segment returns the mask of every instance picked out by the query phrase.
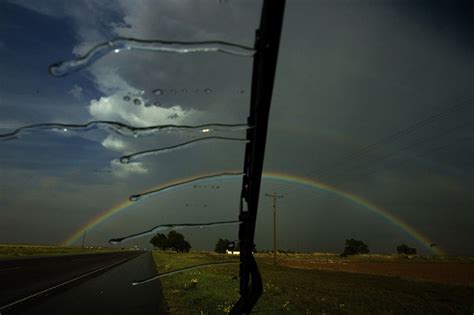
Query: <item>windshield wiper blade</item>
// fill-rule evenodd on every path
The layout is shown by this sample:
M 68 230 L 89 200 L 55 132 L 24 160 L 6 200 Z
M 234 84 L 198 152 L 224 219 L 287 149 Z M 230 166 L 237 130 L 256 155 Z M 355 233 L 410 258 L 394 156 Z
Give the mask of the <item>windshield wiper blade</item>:
M 262 293 L 263 287 L 262 281 L 258 267 L 252 253 L 255 247 L 254 241 L 258 204 L 263 166 L 268 123 L 279 49 L 280 38 L 284 14 L 285 0 L 264 0 L 259 28 L 256 33 L 255 51 L 253 67 L 250 112 L 247 122 L 255 128 L 247 130 L 247 141 L 244 163 L 244 173 L 242 186 L 240 211 L 239 220 L 243 222 L 239 229 L 239 239 L 241 247 L 240 258 L 240 298 L 231 310 L 231 314 L 249 313 L 257 302 Z M 243 207 L 246 202 L 246 208 Z

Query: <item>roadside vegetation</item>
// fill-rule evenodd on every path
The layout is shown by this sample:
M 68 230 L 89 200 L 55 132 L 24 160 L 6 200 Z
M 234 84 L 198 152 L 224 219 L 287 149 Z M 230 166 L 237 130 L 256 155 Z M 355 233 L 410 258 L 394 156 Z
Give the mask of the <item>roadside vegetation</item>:
M 69 247 L 56 246 L 38 245 L 14 245 L 0 244 L 0 258 L 19 257 L 23 256 L 42 255 L 74 254 L 89 253 L 93 253 L 109 251 L 117 251 L 117 249 L 100 248 L 91 248 Z
M 255 312 L 271 314 L 278 313 L 306 314 L 335 313 L 341 314 L 348 313 L 470 313 L 474 312 L 474 284 L 459 285 L 414 279 L 404 277 L 368 274 L 363 272 L 349 272 L 321 269 L 315 260 L 327 267 L 337 263 L 346 266 L 369 263 L 384 263 L 388 266 L 394 263 L 401 265 L 417 262 L 422 267 L 428 264 L 440 265 L 440 270 L 447 268 L 457 268 L 451 262 L 456 262 L 456 266 L 463 264 L 471 269 L 465 272 L 473 272 L 474 260 L 470 258 L 412 257 L 397 255 L 361 255 L 344 257 L 334 254 L 278 254 L 278 265 L 273 264 L 272 255 L 257 253 L 256 257 L 264 282 L 264 293 L 254 309 Z M 212 314 L 227 313 L 239 296 L 238 265 L 225 265 L 196 269 L 162 278 L 163 292 L 171 314 L 181 314 L 198 313 Z M 237 261 L 238 257 L 230 255 L 205 252 L 176 253 L 167 251 L 154 251 L 153 255 L 160 273 L 198 264 L 225 261 Z
M 239 298 L 239 280 L 238 282 L 239 264 L 233 265 L 210 266 L 164 277 L 161 280 L 163 290 L 163 294 L 171 314 L 199 314 L 202 312 L 206 314 L 213 313 L 221 314 L 229 312 L 232 305 Z M 156 250 L 153 254 L 157 267 L 158 273 L 164 273 L 170 271 L 195 265 L 207 263 L 240 261 L 238 257 L 207 252 L 176 253 L 176 252 Z

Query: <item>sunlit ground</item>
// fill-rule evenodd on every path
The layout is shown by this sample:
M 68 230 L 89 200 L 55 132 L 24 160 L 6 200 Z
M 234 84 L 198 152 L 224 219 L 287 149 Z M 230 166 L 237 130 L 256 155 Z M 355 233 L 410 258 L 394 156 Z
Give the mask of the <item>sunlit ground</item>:
M 271 254 L 256 254 L 264 282 L 264 293 L 253 311 L 272 314 L 277 312 L 302 314 L 341 313 L 472 313 L 474 309 L 474 289 L 472 279 L 474 268 L 473 258 L 453 257 L 403 257 L 387 255 L 366 255 L 349 258 L 342 258 L 333 254 L 279 254 L 278 265 L 274 265 Z M 238 266 L 221 266 L 205 268 L 162 278 L 163 292 L 171 314 L 186 314 L 190 312 L 218 313 L 227 312 L 238 298 Z M 221 255 L 208 252 L 193 252 L 188 254 L 154 251 L 154 256 L 159 273 L 198 264 L 236 259 L 227 255 Z M 436 270 L 441 275 L 429 277 L 425 270 Z M 465 284 L 451 284 L 461 281 Z M 367 268 L 371 263 L 373 268 Z
M 316 253 L 312 254 L 292 254 L 278 253 L 276 266 L 273 262 L 273 255 L 266 253 L 257 253 L 256 257 L 264 282 L 264 293 L 254 309 L 256 313 L 294 313 L 298 314 L 343 313 L 470 313 L 474 312 L 474 257 L 427 256 L 365 255 L 342 258 L 335 254 Z M 165 301 L 171 314 L 208 313 L 227 313 L 239 297 L 238 264 L 234 265 L 211 266 L 168 276 L 161 278 Z M 197 264 L 238 261 L 238 256 L 234 256 L 209 252 L 194 252 L 179 254 L 169 251 L 152 251 L 159 273 L 163 273 Z M 50 255 L 101 252 L 111 250 L 106 248 L 90 248 L 24 245 L 0 245 L 0 258 L 34 255 Z

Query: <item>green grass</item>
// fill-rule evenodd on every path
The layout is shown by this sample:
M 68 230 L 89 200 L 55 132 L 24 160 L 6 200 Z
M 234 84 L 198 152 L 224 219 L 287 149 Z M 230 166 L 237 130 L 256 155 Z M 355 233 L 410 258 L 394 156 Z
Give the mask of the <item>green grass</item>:
M 163 292 L 165 299 L 172 314 L 207 313 L 225 313 L 229 311 L 234 302 L 238 299 L 239 283 L 237 279 L 232 280 L 233 277 L 238 277 L 238 265 L 225 265 L 221 266 L 215 266 L 192 270 L 162 278 Z M 154 251 L 153 254 L 157 267 L 158 272 L 161 273 L 194 265 L 211 262 L 232 261 L 238 261 L 238 257 L 233 257 L 226 255 L 219 255 L 207 252 L 194 252 L 183 254 L 179 254 L 171 252 Z
M 26 256 L 45 255 L 73 254 L 90 253 L 95 253 L 109 251 L 116 251 L 116 249 L 105 249 L 107 248 L 99 249 L 95 248 L 93 249 L 74 247 L 49 246 L 45 245 L 14 245 L 0 244 L 0 258 L 5 258 Z
M 264 293 L 254 309 L 257 313 L 328 314 L 365 314 L 369 313 L 386 314 L 415 313 L 463 313 L 472 314 L 474 310 L 474 287 L 458 286 L 422 281 L 416 281 L 384 276 L 316 270 L 305 270 L 272 265 L 271 255 L 259 254 L 257 258 L 264 282 Z M 171 313 L 176 314 L 202 313 L 209 314 L 222 314 L 228 312 L 231 306 L 238 298 L 238 281 L 231 278 L 238 275 L 238 266 L 231 265 L 198 269 L 162 278 L 163 292 Z M 193 252 L 186 254 L 179 254 L 168 252 L 155 251 L 154 256 L 159 273 L 197 264 L 238 259 L 234 257 L 206 252 Z M 314 259 L 315 254 L 293 254 L 286 257 L 286 259 L 308 259 L 309 255 Z M 336 255 L 318 255 L 323 259 L 338 259 Z M 370 257 L 358 257 L 354 260 L 370 261 Z M 376 260 L 385 258 L 374 256 Z

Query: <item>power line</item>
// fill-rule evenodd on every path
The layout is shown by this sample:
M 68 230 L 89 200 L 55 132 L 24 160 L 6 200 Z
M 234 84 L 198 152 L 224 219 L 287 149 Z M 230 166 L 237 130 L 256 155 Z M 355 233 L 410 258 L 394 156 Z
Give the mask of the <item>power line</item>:
M 398 131 L 392 134 L 364 147 L 357 151 L 347 155 L 341 159 L 327 166 L 307 175 L 312 175 L 317 174 L 319 178 L 319 176 L 323 176 L 327 174 L 330 170 L 347 162 L 358 158 L 363 155 L 373 151 L 382 145 L 395 141 L 402 137 L 412 133 L 419 129 L 445 117 L 449 114 L 457 111 L 461 109 L 465 106 L 474 103 L 474 99 L 470 99 L 462 102 L 418 122 L 404 129 Z
M 80 247 L 84 248 L 86 237 L 87 230 L 85 230 L 83 234 L 82 242 L 82 246 Z
M 411 125 L 392 134 L 380 139 L 373 143 L 365 146 L 358 150 L 345 156 L 342 158 L 326 166 L 314 171 L 304 174 L 307 176 L 318 175 L 318 177 L 326 177 L 330 174 L 331 170 L 343 164 L 361 157 L 362 156 L 375 150 L 379 147 L 383 145 L 394 141 L 432 123 L 445 117 L 449 114 L 453 113 L 462 109 L 467 105 L 474 104 L 474 98 L 470 98 L 454 105 L 444 110 L 434 114 L 426 118 Z M 281 185 L 280 189 L 290 186 L 288 185 Z
M 471 136 L 463 138 L 455 143 L 451 143 L 444 145 L 436 147 L 430 149 L 420 153 L 418 156 L 424 156 L 430 153 L 436 152 L 456 144 L 460 143 L 460 141 L 473 140 L 474 140 L 474 137 Z M 380 171 L 380 168 L 374 168 L 376 169 L 372 169 L 372 171 L 368 172 L 369 173 L 364 172 L 356 174 L 352 174 L 350 175 L 351 177 L 368 176 L 372 175 Z M 409 162 L 410 161 L 403 161 L 399 163 L 394 166 L 401 166 Z M 339 174 L 334 176 L 334 178 L 340 177 L 346 174 Z M 394 154 L 392 156 L 396 155 L 398 154 Z
M 436 134 L 436 135 L 423 138 L 422 140 L 408 145 L 398 150 L 394 153 L 388 154 L 384 156 L 375 159 L 371 161 L 371 163 L 383 161 L 389 159 L 393 157 L 401 154 L 401 152 L 406 151 L 411 148 L 421 146 L 433 139 L 437 139 L 453 132 L 469 126 L 474 126 L 474 121 L 469 121 L 469 122 L 459 125 L 444 131 L 444 132 Z M 437 151 L 445 147 L 452 145 L 452 142 L 451 144 L 435 148 L 435 150 L 428 150 L 422 154 L 425 155 L 433 151 Z M 322 176 L 322 178 L 328 178 L 339 177 L 345 174 L 338 173 L 337 174 Z M 364 167 L 355 167 L 345 171 L 351 171 L 355 169 L 360 169 Z M 468 139 L 470 138 L 465 138 Z

